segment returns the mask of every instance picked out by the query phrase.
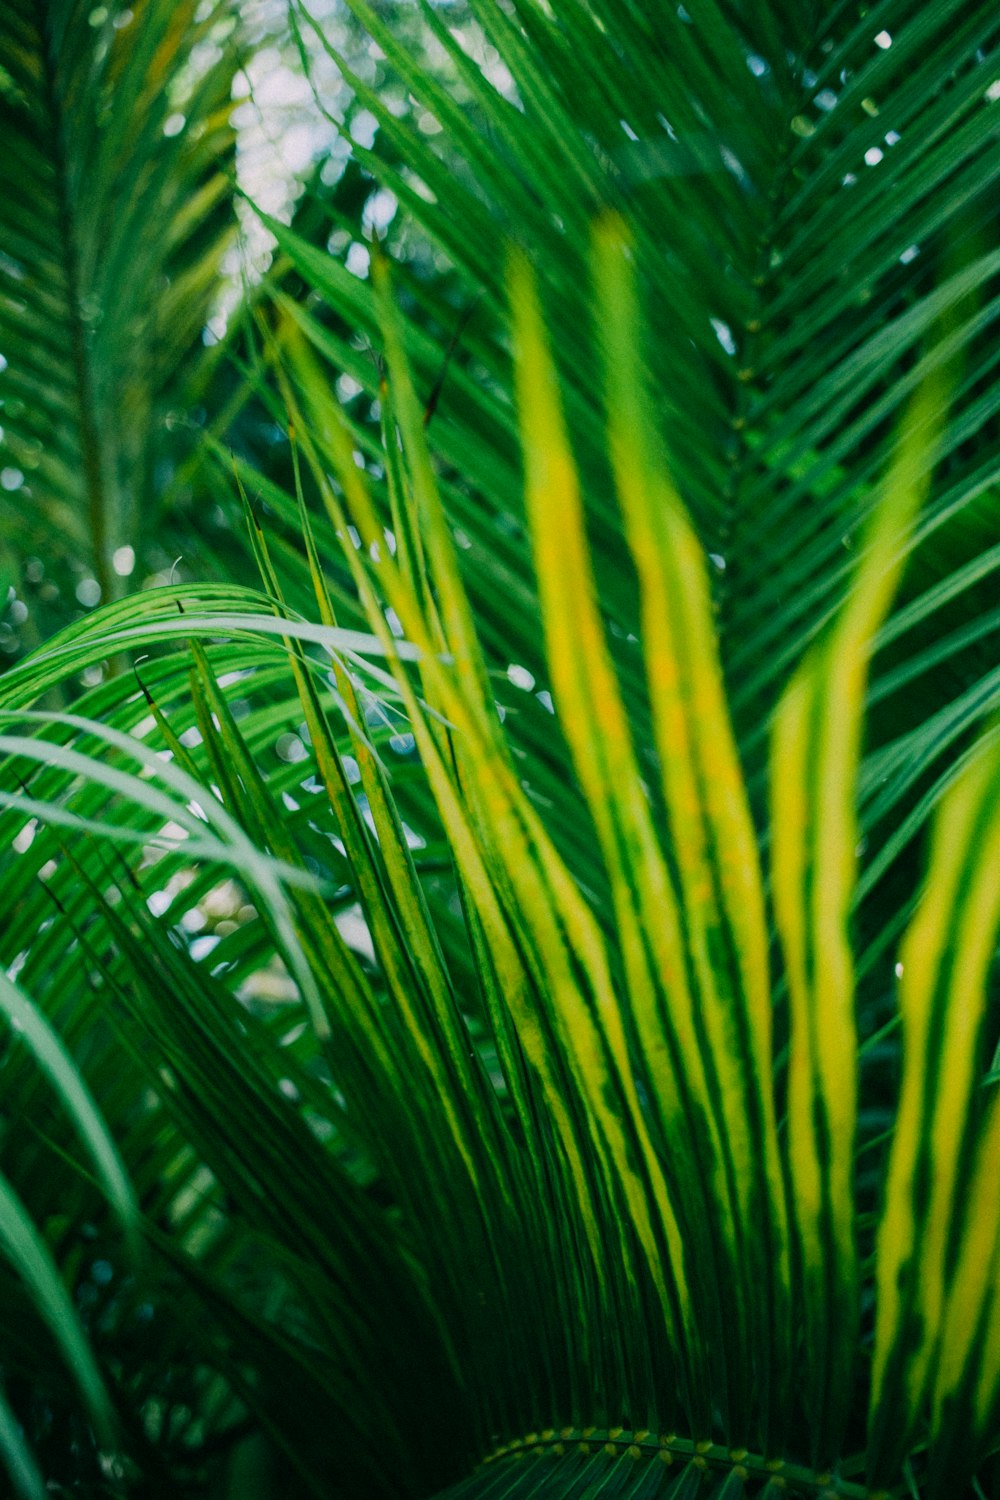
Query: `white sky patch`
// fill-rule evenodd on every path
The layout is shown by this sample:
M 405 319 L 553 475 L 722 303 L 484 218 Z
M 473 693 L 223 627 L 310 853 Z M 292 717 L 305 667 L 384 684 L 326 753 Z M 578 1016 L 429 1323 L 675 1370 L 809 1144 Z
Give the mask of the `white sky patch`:
M 360 956 L 374 963 L 375 955 L 371 934 L 363 916 L 360 904 L 355 904 L 336 916 L 335 921 L 340 934 L 347 946 Z
M 363 228 L 382 234 L 392 221 L 398 208 L 398 200 L 390 190 L 383 188 L 373 194 L 367 201 L 364 207 L 362 218 Z
M 348 401 L 360 394 L 363 388 L 360 383 L 348 374 L 341 374 L 336 381 L 337 394 L 342 401 Z
M 370 261 L 370 252 L 369 247 L 356 240 L 349 248 L 345 262 L 347 270 L 360 279 L 366 279 L 369 273 Z
M 15 851 L 19 854 L 25 853 L 31 847 L 38 825 L 36 819 L 32 818 L 18 833 L 12 840 L 12 845 Z
M 302 740 L 297 734 L 285 732 L 277 739 L 276 752 L 280 759 L 287 763 L 299 763 L 307 758 L 308 752 Z
M 721 346 L 728 355 L 734 356 L 738 350 L 730 327 L 720 319 L 712 317 L 710 321 L 717 338 Z
M 462 25 L 449 28 L 452 36 L 467 55 L 475 61 L 487 81 L 506 99 L 521 108 L 513 78 L 495 46 L 488 42 L 479 22 L 471 21 Z
M 512 664 L 508 666 L 506 675 L 509 682 L 514 686 L 525 691 L 530 691 L 535 685 L 534 675 L 526 668 L 517 664 Z
M 342 170 L 349 152 L 349 142 L 339 143 L 337 128 L 317 106 L 309 79 L 303 74 L 295 46 L 288 40 L 286 0 L 243 0 L 240 20 L 248 38 L 246 65 L 235 75 L 233 89 L 237 180 L 252 204 L 282 223 L 289 223 L 312 161 L 340 153 L 335 178 Z M 243 281 L 257 282 L 269 267 L 274 247 L 274 238 L 248 203 L 238 199 L 237 211 L 241 226 L 240 239 L 226 255 L 222 269 L 230 282 L 216 311 L 223 321 L 213 323 L 208 342 L 223 337 L 226 315 L 240 301 Z M 343 119 L 353 95 L 310 27 L 302 27 L 311 72 L 324 107 L 335 120 Z M 352 41 L 338 0 L 310 0 L 309 8 L 334 50 L 342 47 L 349 55 L 358 45 Z M 210 66 L 211 54 L 206 50 L 201 65 Z M 365 59 L 359 60 L 358 71 L 363 73 Z
M 350 136 L 359 145 L 369 150 L 373 147 L 378 128 L 378 121 L 376 116 L 367 109 L 362 109 L 353 116 L 350 125 Z
M 78 602 L 85 607 L 94 607 L 101 599 L 101 587 L 95 578 L 83 578 L 77 586 L 75 592 Z

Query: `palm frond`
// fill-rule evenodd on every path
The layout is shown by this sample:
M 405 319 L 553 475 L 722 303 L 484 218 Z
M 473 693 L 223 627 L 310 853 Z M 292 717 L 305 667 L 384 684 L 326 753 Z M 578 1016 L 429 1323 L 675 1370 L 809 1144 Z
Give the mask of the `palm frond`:
M 641 10 L 626 4 L 561 5 L 557 16 L 528 0 L 508 15 L 491 4 L 470 5 L 471 26 L 457 40 L 431 5 L 421 7 L 427 29 L 453 66 L 452 88 L 434 78 L 376 10 L 360 0 L 351 8 L 385 55 L 384 79 L 402 82 L 442 131 L 422 131 L 419 117 L 397 119 L 383 96 L 340 59 L 343 76 L 380 124 L 375 148 L 352 147 L 377 183 L 390 190 L 448 261 L 449 277 L 439 291 L 415 263 L 398 277 L 417 389 L 429 400 L 441 374 L 441 343 L 426 328 L 462 329 L 429 430 L 450 521 L 464 535 L 463 572 L 491 668 L 523 667 L 546 690 L 530 584 L 506 336 L 504 244 L 519 243 L 538 273 L 579 457 L 603 606 L 616 624 L 614 648 L 630 710 L 648 740 L 648 706 L 628 639 L 638 633 L 635 589 L 602 458 L 587 288 L 586 222 L 608 206 L 625 216 L 648 309 L 650 390 L 676 484 L 713 559 L 712 591 L 725 674 L 757 812 L 764 804 L 766 724 L 793 670 L 841 594 L 903 404 L 931 371 L 962 355 L 933 492 L 923 515 L 899 626 L 890 620 L 871 689 L 880 705 L 862 781 L 867 893 L 896 861 L 895 901 L 911 898 L 916 872 L 911 843 L 930 805 L 919 795 L 944 775 L 996 698 L 989 670 L 991 535 L 982 518 L 997 480 L 990 426 L 998 253 L 988 228 L 995 171 L 996 102 L 991 91 L 998 37 L 991 7 L 893 3 L 859 18 L 846 8 L 799 23 L 767 6 Z M 379 373 L 358 346 L 381 341 L 372 286 L 282 225 L 268 224 L 314 295 L 311 304 L 281 299 L 323 358 L 377 401 Z M 521 724 L 533 783 L 563 806 L 566 831 L 579 823 L 577 795 L 553 767 L 544 715 Z M 510 75 L 503 95 L 474 58 L 477 38 Z M 600 876 L 568 843 L 563 846 L 581 880 Z M 360 423 L 355 440 L 377 463 L 377 437 Z M 323 30 L 297 2 L 298 24 L 309 37 Z M 498 617 L 496 598 L 519 602 Z
M 92 6 L 77 0 L 11 0 L 0 26 L 0 114 L 5 144 L 0 180 L 4 204 L 4 248 L 0 276 L 0 388 L 5 479 L 2 510 L 6 540 L 16 559 L 43 558 L 62 601 L 36 600 L 43 635 L 75 608 L 74 590 L 89 576 L 108 600 L 121 592 L 129 561 L 119 549 L 137 548 L 157 506 L 154 457 L 168 400 L 177 398 L 177 376 L 199 344 L 234 223 L 228 210 L 233 134 L 228 122 L 234 61 L 231 12 L 226 6 L 198 7 L 195 3 Z M 51 542 L 66 539 L 58 556 Z

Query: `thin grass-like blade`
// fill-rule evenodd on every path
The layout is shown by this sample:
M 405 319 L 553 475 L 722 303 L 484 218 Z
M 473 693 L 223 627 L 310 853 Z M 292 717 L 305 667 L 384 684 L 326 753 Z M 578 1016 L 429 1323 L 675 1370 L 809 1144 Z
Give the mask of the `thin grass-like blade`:
M 26 1441 L 22 1430 L 4 1395 L 0 1391 L 0 1453 L 15 1494 L 22 1500 L 48 1500 L 49 1493 L 34 1456 Z
M 75 1126 L 92 1159 L 105 1194 L 131 1237 L 136 1233 L 138 1208 L 119 1153 L 95 1104 L 90 1090 L 59 1037 L 42 1013 L 4 972 L 0 970 L 0 1005 L 12 1027 L 21 1037 L 48 1078 Z
M 814 1425 L 814 1462 L 828 1463 L 836 1460 L 850 1403 L 855 1370 L 859 1275 L 854 1229 L 854 1150 L 857 1119 L 857 1042 L 853 961 L 848 925 L 856 879 L 858 833 L 855 800 L 868 663 L 875 634 L 885 616 L 902 568 L 907 534 L 929 480 L 934 413 L 941 407 L 937 385 L 926 388 L 914 408 L 874 518 L 852 591 L 831 632 L 797 672 L 777 711 L 772 739 L 771 782 L 773 898 L 786 966 L 791 1027 L 788 1084 L 788 1159 L 794 1243 L 798 1261 L 806 1345 L 808 1399 Z
M 106 1444 L 114 1440 L 115 1422 L 111 1401 L 88 1339 L 49 1250 L 21 1200 L 4 1177 L 0 1175 L 0 1250 L 22 1278 L 39 1315 L 49 1330 L 78 1387 L 95 1427 Z
M 976 1454 L 968 1449 L 968 1431 L 984 1435 L 1000 1379 L 994 1312 L 1000 1220 L 995 1189 L 1000 1125 L 995 1095 L 979 1093 L 980 1053 L 986 1008 L 986 982 L 1000 928 L 1000 749 L 994 744 L 979 753 L 947 795 L 938 814 L 925 890 L 900 949 L 899 999 L 903 1039 L 902 1086 L 878 1238 L 876 1272 L 878 1302 L 873 1366 L 871 1467 L 875 1479 L 895 1471 L 931 1391 L 936 1426 L 951 1449 L 956 1431 L 966 1431 L 965 1467 L 971 1471 Z

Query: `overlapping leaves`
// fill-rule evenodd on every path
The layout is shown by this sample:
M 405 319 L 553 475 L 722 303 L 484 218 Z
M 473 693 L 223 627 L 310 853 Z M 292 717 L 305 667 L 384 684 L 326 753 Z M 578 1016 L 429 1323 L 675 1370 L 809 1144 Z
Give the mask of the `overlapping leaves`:
M 259 1322 L 256 1334 L 325 1392 L 378 1492 L 416 1494 L 510 1441 L 550 1455 L 530 1484 L 578 1482 L 551 1463 L 556 1442 L 577 1452 L 595 1428 L 621 1462 L 690 1456 L 681 1476 L 640 1461 L 628 1483 L 644 1494 L 692 1484 L 730 1452 L 727 1495 L 785 1458 L 791 1486 L 817 1491 L 822 1468 L 865 1464 L 856 1404 L 867 1388 L 858 1317 L 872 1272 L 858 1263 L 854 1174 L 858 1049 L 848 928 L 856 836 L 854 801 L 867 661 L 930 464 L 918 408 L 891 473 L 848 603 L 782 699 L 774 736 L 770 869 L 790 1008 L 787 1123 L 780 1131 L 764 877 L 716 657 L 706 561 L 670 480 L 648 413 L 633 293 L 619 227 L 609 222 L 598 236 L 598 304 L 606 330 L 610 459 L 637 574 L 660 785 L 644 780 L 598 607 L 576 471 L 532 279 L 522 262 L 512 284 L 528 509 L 555 704 L 605 863 L 616 924 L 610 941 L 551 838 L 550 813 L 524 785 L 493 698 L 391 301 L 382 293 L 389 382 L 383 389 L 391 515 L 379 515 L 340 412 L 292 323 L 285 328 L 280 380 L 302 454 L 369 620 L 370 638 L 339 632 L 302 489 L 299 513 L 322 625 L 309 629 L 288 612 L 260 522 L 249 520 L 268 595 L 211 609 L 183 593 L 92 619 L 71 661 L 170 635 L 178 601 L 196 645 L 186 709 L 174 654 L 145 666 L 140 693 L 114 679 L 101 690 L 105 711 L 170 749 L 167 763 L 118 730 L 62 714 L 43 737 L 7 737 L 18 764 L 40 763 L 24 810 L 104 837 L 81 854 L 37 832 L 60 919 L 42 954 L 21 921 L 29 978 L 46 985 L 84 952 L 120 1041 L 101 1050 L 100 1069 L 125 1045 L 154 1085 L 157 1129 L 194 1157 L 163 1200 L 179 1269 L 213 1317 L 211 1343 L 230 1399 L 255 1411 L 287 1454 L 295 1432 L 274 1426 L 274 1395 L 239 1378 L 241 1244 L 256 1233 L 289 1279 L 289 1301 L 321 1319 L 311 1339 Z M 874 1273 L 878 1296 L 869 1460 L 874 1481 L 894 1483 L 906 1452 L 932 1438 L 922 1469 L 936 1494 L 954 1493 L 989 1444 L 1000 1378 L 991 1326 L 998 1225 L 962 1208 L 962 1185 L 985 1179 L 994 1160 L 992 1113 L 979 1125 L 975 1091 L 984 976 L 1000 916 L 988 893 L 995 833 L 993 752 L 979 753 L 942 807 L 926 892 L 901 952 L 905 1076 Z M 263 943 L 283 951 L 311 1020 L 286 1060 L 266 1019 L 241 1018 L 233 987 L 247 968 L 213 947 L 211 967 L 172 947 L 135 896 L 164 870 L 113 873 L 102 848 L 155 843 L 166 818 L 184 825 L 186 802 L 201 807 L 170 868 L 218 860 L 208 831 L 223 833 L 264 915 Z M 380 651 L 436 810 L 425 831 L 448 849 L 453 872 L 442 889 L 422 870 L 347 646 Z M 311 753 L 310 827 L 330 827 L 342 860 L 302 863 L 306 824 L 280 810 L 277 778 L 257 768 L 269 725 L 302 721 Z M 229 663 L 257 664 L 277 711 L 238 720 L 220 683 L 218 634 L 235 632 Z M 458 1445 L 413 1392 L 411 1359 L 430 1361 L 464 1426 Z M 361 964 L 337 920 L 337 884 L 362 912 L 374 958 Z M 177 1216 L 197 1164 L 212 1213 L 180 1234 Z M 329 1241 L 310 1230 L 307 1204 L 317 1191 L 339 1227 Z M 385 1319 L 357 1296 L 374 1278 L 398 1310 Z M 328 1483 L 322 1460 L 295 1446 L 303 1484 Z M 424 1458 L 404 1476 L 391 1463 L 419 1434 Z M 303 1110 L 327 1118 L 326 1147 L 302 1134 Z M 153 779 L 133 783 L 117 766 L 121 755 L 144 761 Z M 109 789 L 128 813 L 116 833 L 104 815 Z M 409 1355 L 379 1364 L 405 1325 Z M 460 916 L 457 930 L 438 903 L 450 888 Z M 40 686 L 66 644 L 39 656 Z M 592 1482 L 617 1486 L 625 1471 L 599 1468 Z M 33 690 L 27 664 L 6 701 Z M 345 1396 L 365 1376 L 365 1411 Z

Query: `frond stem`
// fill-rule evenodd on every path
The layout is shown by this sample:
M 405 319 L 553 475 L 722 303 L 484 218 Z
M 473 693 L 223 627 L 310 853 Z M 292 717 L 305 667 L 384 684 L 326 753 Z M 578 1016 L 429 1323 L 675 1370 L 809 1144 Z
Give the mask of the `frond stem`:
M 808 1496 L 818 1500 L 885 1500 L 885 1492 L 875 1492 L 862 1485 L 845 1480 L 836 1473 L 819 1473 L 807 1467 L 703 1441 L 699 1442 L 672 1434 L 658 1435 L 643 1431 L 632 1432 L 619 1428 L 605 1429 L 569 1427 L 526 1435 L 500 1447 L 483 1460 L 484 1465 L 491 1465 L 504 1459 L 567 1453 L 573 1451 L 596 1453 L 603 1449 L 610 1455 L 637 1459 L 658 1457 L 662 1463 L 691 1462 L 707 1471 L 739 1471 L 747 1479 L 776 1480 L 792 1495 Z

